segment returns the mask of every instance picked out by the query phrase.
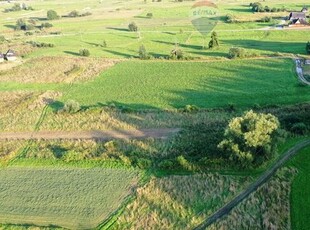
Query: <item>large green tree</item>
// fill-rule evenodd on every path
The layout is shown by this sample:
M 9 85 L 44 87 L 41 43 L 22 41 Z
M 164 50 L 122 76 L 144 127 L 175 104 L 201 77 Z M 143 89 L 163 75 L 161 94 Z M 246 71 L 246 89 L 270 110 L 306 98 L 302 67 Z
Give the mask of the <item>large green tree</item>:
M 276 146 L 277 138 L 279 133 L 278 130 L 280 125 L 278 119 L 274 115 L 270 114 L 254 113 L 256 112 L 250 111 L 246 112 L 243 116 L 232 119 L 229 124 L 225 131 L 224 135 L 225 139 L 218 145 L 219 148 L 226 152 L 230 154 L 230 158 L 239 164 L 243 168 L 250 166 L 254 164 L 260 164 L 265 160 L 271 157 L 276 150 Z

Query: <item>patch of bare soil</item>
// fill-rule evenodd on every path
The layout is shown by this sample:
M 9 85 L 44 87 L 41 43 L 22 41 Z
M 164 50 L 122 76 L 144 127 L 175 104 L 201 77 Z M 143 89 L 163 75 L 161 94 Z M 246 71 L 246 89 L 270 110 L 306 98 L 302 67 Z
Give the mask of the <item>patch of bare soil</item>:
M 99 140 L 122 139 L 140 139 L 149 138 L 164 139 L 178 132 L 180 129 L 146 129 L 144 130 L 108 130 L 102 131 L 98 130 L 90 131 L 78 131 L 74 132 L 58 131 L 49 131 L 27 132 L 6 132 L 0 134 L 0 140 L 31 140 L 35 139 L 54 140 L 86 140 L 90 139 Z

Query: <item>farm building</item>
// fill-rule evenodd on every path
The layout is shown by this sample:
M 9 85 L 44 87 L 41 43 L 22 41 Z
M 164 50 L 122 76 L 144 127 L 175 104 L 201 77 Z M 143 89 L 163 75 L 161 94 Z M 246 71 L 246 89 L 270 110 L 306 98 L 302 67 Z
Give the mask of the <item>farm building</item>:
M 4 53 L 3 55 L 0 51 L 0 63 L 3 62 L 4 62 Z
M 303 7 L 303 10 L 302 8 L 301 12 L 306 13 L 308 12 L 308 8 L 307 7 Z
M 310 60 L 305 60 L 305 64 L 308 65 L 310 65 Z
M 289 16 L 290 24 L 290 26 L 307 26 L 310 24 L 307 22 L 306 13 L 304 12 L 291 12 Z
M 4 56 L 6 60 L 10 61 L 14 61 L 18 58 L 17 57 L 16 53 L 12 50 L 10 48 Z

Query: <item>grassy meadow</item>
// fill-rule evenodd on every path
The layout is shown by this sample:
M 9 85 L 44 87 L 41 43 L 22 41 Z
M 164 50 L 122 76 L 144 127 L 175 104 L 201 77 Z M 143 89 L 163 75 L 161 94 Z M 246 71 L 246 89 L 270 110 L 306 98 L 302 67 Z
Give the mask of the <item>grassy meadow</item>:
M 309 38 L 309 29 L 282 29 L 278 27 L 291 10 L 300 11 L 306 1 L 271 0 L 262 2 L 263 6 L 286 8 L 288 12 L 253 13 L 248 5 L 253 1 L 235 0 L 213 0 L 220 12 L 215 29 L 221 46 L 213 49 L 206 48 L 210 39 L 210 34 L 202 35 L 192 23 L 190 12 L 195 1 L 162 0 L 161 2 L 137 0 L 124 1 L 112 0 L 61 0 L 45 1 L 32 0 L 24 2 L 34 9 L 11 12 L 3 12 L 17 2 L 0 1 L 0 53 L 12 48 L 18 55 L 18 61 L 0 63 L 0 132 L 71 131 L 84 131 L 180 128 L 181 132 L 165 140 L 152 139 L 99 141 L 95 140 L 0 140 L 0 230 L 72 229 L 191 229 L 235 196 L 275 162 L 276 158 L 299 141 L 309 138 L 310 124 L 310 89 L 298 81 L 293 58 L 297 56 L 306 57 L 305 45 Z M 309 229 L 309 187 L 307 183 L 309 172 L 309 148 L 305 148 L 268 182 L 225 217 L 214 224 L 210 229 L 246 229 L 249 225 L 255 229 Z M 220 153 L 217 146 L 221 140 L 229 120 L 244 113 L 248 109 L 276 115 L 288 137 L 286 142 L 279 145 L 277 153 L 257 168 L 240 169 L 226 156 Z M 228 59 L 228 52 L 231 47 L 244 48 L 249 57 L 242 59 Z M 15 30 L 16 20 L 22 19 L 35 21 L 35 28 L 29 31 Z M 71 113 L 61 110 L 69 100 L 74 100 L 81 105 L 79 112 Z M 170 60 L 169 56 L 174 48 L 181 48 L 186 58 L 182 60 Z M 148 60 L 139 60 L 138 50 L 142 44 L 152 57 Z M 56 20 L 46 20 L 47 10 L 55 10 L 61 18 Z M 140 29 L 136 32 L 129 32 L 128 24 L 134 21 Z M 91 13 L 87 16 L 67 17 L 75 9 L 81 14 Z M 238 22 L 226 23 L 226 14 L 231 14 Z M 90 51 L 90 57 L 82 57 L 79 52 L 82 48 Z M 53 27 L 40 29 L 41 23 L 51 23 Z M 304 66 L 305 75 L 310 76 L 310 67 Z M 266 17 L 272 17 L 268 23 L 260 21 Z
M 123 201 L 126 196 L 130 194 L 130 188 L 136 184 L 137 180 L 137 172 L 134 171 L 110 169 L 75 169 L 17 168 L 0 169 L 1 191 L 1 200 L 0 221 L 4 223 L 42 225 L 44 226 L 53 225 L 74 229 L 94 228 L 112 213 Z
M 288 165 L 297 169 L 297 174 L 293 181 L 292 186 L 292 190 L 290 195 L 291 207 L 291 215 L 292 229 L 298 229 L 303 230 L 307 229 L 310 224 L 308 216 L 309 216 L 309 212 L 310 198 L 309 200 L 310 195 L 309 193 L 310 189 L 308 181 L 309 179 L 309 171 L 310 167 L 309 164 L 310 148 L 308 147 L 300 152 L 299 155 L 295 156 Z

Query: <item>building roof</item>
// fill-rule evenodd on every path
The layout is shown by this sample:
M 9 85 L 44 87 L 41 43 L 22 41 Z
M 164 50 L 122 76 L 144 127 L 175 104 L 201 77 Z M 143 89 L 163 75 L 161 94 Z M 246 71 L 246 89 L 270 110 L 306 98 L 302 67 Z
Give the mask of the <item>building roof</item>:
M 0 58 L 4 58 L 4 56 L 0 51 Z
M 6 54 L 7 58 L 8 57 L 16 56 L 16 54 L 13 50 L 9 49 Z
M 308 8 L 307 7 L 303 7 L 301 11 L 301 12 L 305 12 L 303 13 L 308 12 Z
M 291 20 L 292 22 L 292 24 L 297 24 L 308 25 L 309 23 L 304 19 L 295 19 Z
M 291 12 L 289 18 L 290 20 L 297 19 L 306 19 L 306 15 L 305 12 Z

